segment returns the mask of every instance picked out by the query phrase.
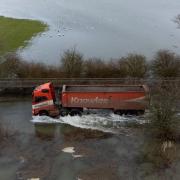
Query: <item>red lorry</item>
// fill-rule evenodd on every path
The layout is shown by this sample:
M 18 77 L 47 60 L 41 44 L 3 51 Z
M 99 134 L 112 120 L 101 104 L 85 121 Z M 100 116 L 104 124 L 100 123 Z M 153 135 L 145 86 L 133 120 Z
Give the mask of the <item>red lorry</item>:
M 32 113 L 33 115 L 64 116 L 69 114 L 72 115 L 81 114 L 84 109 L 108 109 L 112 110 L 115 114 L 143 114 L 149 103 L 148 99 L 149 95 L 148 87 L 145 85 L 63 85 L 61 90 L 58 95 L 59 96 L 57 99 L 53 85 L 51 82 L 36 87 L 32 94 Z

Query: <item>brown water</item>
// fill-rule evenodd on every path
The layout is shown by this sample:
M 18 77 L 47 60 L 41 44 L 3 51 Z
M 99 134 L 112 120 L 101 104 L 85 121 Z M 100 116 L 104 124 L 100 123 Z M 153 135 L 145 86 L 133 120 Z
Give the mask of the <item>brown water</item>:
M 8 127 L 9 131 L 15 134 L 2 144 L 1 143 L 0 158 L 0 179 L 5 180 L 15 180 L 33 178 L 39 178 L 45 180 L 74 180 L 78 179 L 87 180 L 97 180 L 101 179 L 106 180 L 115 180 L 126 179 L 124 180 L 155 179 L 180 179 L 179 162 L 176 158 L 171 166 L 157 171 L 153 168 L 153 164 L 142 159 L 142 148 L 147 140 L 144 136 L 143 127 L 140 122 L 138 126 L 137 123 L 143 120 L 136 117 L 122 117 L 118 119 L 116 116 L 108 116 L 104 117 L 101 113 L 99 114 L 85 115 L 80 118 L 76 117 L 71 118 L 53 120 L 49 118 L 42 119 L 36 118 L 31 122 L 31 101 L 21 101 L 19 102 L 7 102 L 0 103 L 0 119 L 4 126 Z M 63 152 L 62 150 L 68 147 L 74 147 L 75 153 L 71 153 Z M 125 126 L 124 121 L 134 124 L 131 126 Z M 73 124 L 80 127 L 74 127 L 67 124 Z M 110 123 L 111 120 L 117 123 Z M 102 123 L 103 119 L 106 123 Z M 61 123 L 57 123 L 57 121 L 61 121 Z M 94 130 L 96 126 L 98 130 Z M 91 122 L 96 121 L 96 124 Z M 133 121 L 136 121 L 135 125 Z
M 60 56 L 63 54 L 64 50 L 75 47 L 87 57 L 101 57 L 105 59 L 113 57 L 116 58 L 127 54 L 128 53 L 141 53 L 149 57 L 151 57 L 158 49 L 169 49 L 179 53 L 180 49 L 179 43 L 180 41 L 180 32 L 173 20 L 180 12 L 180 0 L 133 0 L 110 0 L 112 1 L 104 0 L 75 0 L 33 0 L 29 1 L 25 0 L 0 0 L 0 15 L 8 16 L 18 18 L 38 19 L 45 22 L 50 26 L 49 31 L 42 34 L 37 37 L 33 38 L 29 46 L 21 51 L 20 52 L 27 60 L 31 60 L 45 62 L 50 64 L 59 62 Z

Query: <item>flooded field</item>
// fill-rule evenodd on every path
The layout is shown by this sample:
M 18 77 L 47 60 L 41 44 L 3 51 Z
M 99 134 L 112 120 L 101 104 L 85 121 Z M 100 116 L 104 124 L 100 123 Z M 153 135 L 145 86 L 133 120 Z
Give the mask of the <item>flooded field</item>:
M 143 155 L 144 146 L 147 142 L 144 131 L 145 117 L 127 117 L 117 116 L 109 112 L 92 112 L 92 114 L 85 114 L 80 117 L 65 117 L 56 119 L 52 119 L 47 117 L 31 117 L 31 101 L 20 101 L 18 102 L 6 102 L 0 103 L 0 118 L 2 123 L 11 133 L 8 141 L 4 141 L 0 146 L 0 179 L 7 180 L 25 180 L 33 178 L 39 178 L 45 180 L 99 180 L 118 180 L 123 179 L 128 180 L 135 179 L 159 179 L 180 179 L 180 168 L 179 163 L 175 158 L 171 166 L 159 170 L 155 169 L 152 163 L 146 161 Z M 179 154 L 178 145 L 174 154 Z M 148 146 L 151 146 L 150 141 Z
M 127 54 L 128 53 L 141 53 L 149 57 L 155 52 L 160 49 L 167 49 L 172 50 L 178 53 L 180 49 L 179 43 L 180 41 L 179 30 L 173 20 L 180 12 L 180 1 L 176 0 L 172 1 L 168 0 L 164 1 L 160 0 L 159 1 L 153 0 L 149 1 L 139 0 L 132 1 L 112 0 L 111 1 L 103 0 L 95 1 L 79 0 L 75 1 L 71 0 L 67 1 L 63 0 L 33 0 L 29 1 L 19 0 L 1 0 L 0 9 L 0 15 L 18 18 L 23 18 L 41 20 L 49 25 L 49 30 L 37 37 L 33 38 L 28 47 L 19 51 L 27 60 L 31 60 L 45 62 L 50 64 L 59 62 L 59 58 L 65 50 L 75 47 L 87 57 L 101 57 L 105 59 L 110 58 L 116 58 Z

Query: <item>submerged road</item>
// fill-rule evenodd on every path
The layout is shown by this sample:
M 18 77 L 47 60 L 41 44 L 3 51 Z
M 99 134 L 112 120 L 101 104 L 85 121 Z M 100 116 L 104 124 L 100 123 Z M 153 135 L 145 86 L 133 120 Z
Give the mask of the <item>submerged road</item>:
M 31 111 L 31 100 L 25 100 L 14 102 L 6 102 L 0 103 L 0 123 L 14 136 L 8 138 L 2 145 L 0 163 L 0 179 L 4 180 L 21 179 L 30 179 L 34 178 L 47 180 L 51 179 L 56 180 L 62 179 L 75 180 L 73 179 L 96 180 L 102 179 L 105 180 L 133 179 L 137 180 L 152 179 L 172 179 L 173 174 L 173 180 L 179 180 L 180 175 L 179 146 L 178 143 L 175 150 L 168 151 L 167 156 L 162 156 L 165 158 L 173 157 L 173 160 L 168 167 L 159 169 L 154 164 L 154 162 L 163 163 L 165 159 L 160 159 L 159 156 L 154 155 L 153 147 L 160 150 L 163 146 L 148 140 L 143 127 L 144 118 L 138 117 L 133 117 L 119 116 L 112 114 L 101 114 L 103 113 L 85 115 L 81 117 L 66 117 L 59 119 L 60 123 L 49 123 L 52 118 L 40 117 L 32 118 Z M 152 157 L 150 161 L 143 155 L 147 153 Z M 67 149 L 72 149 L 75 153 L 67 152 Z M 119 133 L 109 133 L 110 129 Z M 39 121 L 47 123 L 34 123 Z

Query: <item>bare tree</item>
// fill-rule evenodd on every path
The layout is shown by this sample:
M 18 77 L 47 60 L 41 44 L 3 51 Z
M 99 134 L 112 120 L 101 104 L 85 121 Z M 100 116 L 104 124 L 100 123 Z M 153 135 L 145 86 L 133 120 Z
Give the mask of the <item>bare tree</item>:
M 82 72 L 83 62 L 83 56 L 74 49 L 70 50 L 65 51 L 65 52 L 61 59 L 61 68 L 64 73 L 64 76 L 67 77 L 80 77 Z
M 128 56 L 124 58 L 124 60 L 126 64 L 127 75 L 130 77 L 139 78 L 144 78 L 147 74 L 147 68 L 146 57 L 142 55 L 138 54 L 129 54 Z
M 175 17 L 174 21 L 178 26 L 179 29 L 180 27 L 180 14 L 179 14 Z

